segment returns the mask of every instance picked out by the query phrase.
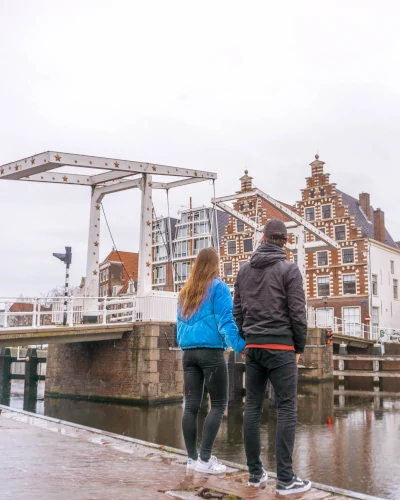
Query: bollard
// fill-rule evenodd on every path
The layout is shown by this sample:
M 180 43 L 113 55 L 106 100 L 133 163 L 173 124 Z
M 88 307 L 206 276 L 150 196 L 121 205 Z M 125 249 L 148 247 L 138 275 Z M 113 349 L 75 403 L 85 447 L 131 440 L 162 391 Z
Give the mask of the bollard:
M 341 343 L 339 349 L 339 355 L 347 355 L 348 353 L 347 348 L 347 344 L 343 343 Z
M 25 376 L 24 389 L 24 400 L 23 409 L 26 411 L 30 411 L 34 412 L 36 406 L 38 383 L 38 376 L 37 372 L 38 364 L 37 348 L 28 348 L 26 358 Z
M 0 403 L 9 406 L 10 402 L 11 386 L 11 355 L 10 348 L 0 348 Z
M 380 343 L 375 343 L 373 346 L 373 355 L 382 355 L 382 347 Z

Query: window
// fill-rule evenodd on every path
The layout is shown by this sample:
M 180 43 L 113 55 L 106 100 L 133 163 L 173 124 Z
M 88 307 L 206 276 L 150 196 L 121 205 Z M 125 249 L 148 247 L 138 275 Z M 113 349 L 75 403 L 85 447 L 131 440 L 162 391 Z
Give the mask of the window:
M 194 213 L 193 218 L 194 221 L 205 220 L 207 219 L 206 212 L 206 210 L 201 210 L 199 211 Z
M 305 211 L 305 219 L 310 222 L 315 220 L 315 209 L 313 208 L 306 208 Z
M 328 253 L 327 251 L 323 251 L 321 252 L 317 252 L 317 266 L 321 267 L 322 266 L 328 266 Z
M 296 252 L 294 255 L 293 253 L 293 261 L 297 266 L 298 262 L 298 256 Z
M 253 241 L 250 237 L 249 239 L 243 239 L 243 243 L 244 253 L 252 252 L 253 250 Z
M 315 198 L 315 190 L 311 190 L 310 194 L 310 198 L 313 198 L 311 199 Z
M 133 282 L 130 282 L 129 285 L 129 293 L 134 293 L 135 291 L 135 287 Z
M 154 260 L 157 261 L 163 260 L 167 258 L 167 249 L 165 245 L 161 245 L 154 248 Z
M 155 266 L 154 269 L 154 283 L 157 284 L 165 284 L 166 274 L 166 266 L 164 265 L 162 266 Z
M 343 293 L 344 295 L 349 294 L 356 294 L 356 278 L 355 274 L 345 274 L 347 275 L 343 275 Z
M 181 219 L 180 221 L 181 223 L 185 223 L 189 222 L 189 213 L 182 213 L 181 215 Z
M 259 217 L 257 216 L 252 216 L 254 217 L 250 217 L 250 219 L 258 224 L 259 224 Z
M 189 225 L 184 225 L 186 226 L 179 227 L 177 233 L 177 238 L 180 238 L 189 236 L 190 232 Z
M 227 253 L 230 254 L 235 254 L 236 252 L 236 242 L 235 240 L 231 240 L 227 242 Z
M 237 232 L 244 232 L 244 227 L 245 225 L 243 221 L 237 220 L 236 223 Z
M 209 238 L 199 238 L 194 240 L 194 249 L 193 251 L 194 255 L 197 255 L 201 250 L 210 246 L 209 242 Z
M 243 211 L 244 209 L 244 203 L 240 203 L 239 206 L 239 211 Z
M 239 270 L 245 263 L 249 262 L 246 260 L 242 260 L 244 261 L 239 261 Z
M 105 271 L 105 279 L 108 280 L 109 276 L 109 271 L 108 267 Z
M 320 193 L 319 193 L 322 198 L 325 194 L 325 189 L 324 188 L 320 188 Z
M 175 244 L 175 256 L 176 258 L 185 257 L 189 254 L 189 242 L 187 241 L 180 241 Z
M 317 309 L 316 310 L 316 326 L 319 328 L 326 328 L 333 327 L 334 325 L 334 309 L 332 308 L 319 308 Z
M 398 281 L 399 280 L 395 279 L 393 281 L 393 298 L 397 300 L 398 298 Z
M 317 280 L 317 284 L 318 296 L 320 297 L 329 296 L 330 294 L 330 278 L 328 277 L 318 277 Z
M 394 261 L 390 261 L 391 270 L 391 274 L 394 274 L 395 272 Z
M 378 276 L 376 275 L 372 275 L 372 291 L 373 295 L 377 296 L 378 294 Z
M 249 210 L 253 209 L 253 202 L 249 202 L 248 205 Z
M 113 286 L 113 292 L 112 294 L 114 297 L 117 296 L 117 286 Z
M 330 204 L 326 205 L 322 205 L 321 209 L 322 213 L 322 218 L 324 219 L 328 219 L 332 217 L 332 205 Z
M 338 240 L 345 240 L 346 238 L 346 227 L 345 225 L 335 226 L 335 239 Z
M 359 307 L 343 307 L 342 311 L 343 319 L 343 331 L 345 335 L 357 336 L 361 336 L 361 312 Z
M 373 307 L 372 310 L 372 338 L 369 340 L 376 339 L 377 339 L 379 334 L 379 308 L 377 307 Z
M 342 250 L 342 263 L 345 264 L 354 263 L 354 249 L 352 248 L 347 248 Z
M 209 226 L 207 222 L 195 222 L 194 225 L 194 234 L 204 234 L 209 232 Z
M 186 281 L 188 278 L 190 274 L 190 262 L 186 261 L 182 262 L 177 262 L 176 265 L 176 280 L 179 281 Z
M 224 276 L 232 276 L 233 272 L 233 269 L 232 262 L 226 262 L 223 264 L 224 272 Z

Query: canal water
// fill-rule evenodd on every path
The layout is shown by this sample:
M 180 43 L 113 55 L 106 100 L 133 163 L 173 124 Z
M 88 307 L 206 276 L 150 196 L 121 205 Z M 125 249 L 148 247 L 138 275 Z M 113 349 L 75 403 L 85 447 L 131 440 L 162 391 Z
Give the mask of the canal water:
M 336 394 L 332 384 L 300 385 L 298 401 L 299 415 L 294 460 L 296 473 L 301 477 L 307 477 L 314 481 L 383 498 L 400 500 L 400 398 L 361 395 L 343 397 Z M 93 427 L 151 442 L 184 449 L 184 445 L 181 430 L 182 404 L 163 405 L 147 407 L 138 407 L 62 399 L 43 398 L 44 382 L 39 382 L 39 400 L 35 402 L 25 402 L 25 409 L 52 417 Z M 224 420 L 213 451 L 219 458 L 245 464 L 246 460 L 243 448 L 242 427 L 242 406 L 230 409 Z M 266 401 L 261 425 L 262 439 L 262 459 L 267 470 L 275 471 L 275 448 L 276 412 Z M 24 409 L 23 381 L 13 381 L 10 405 L 14 408 Z M 201 424 L 207 411 L 206 401 L 199 420 Z

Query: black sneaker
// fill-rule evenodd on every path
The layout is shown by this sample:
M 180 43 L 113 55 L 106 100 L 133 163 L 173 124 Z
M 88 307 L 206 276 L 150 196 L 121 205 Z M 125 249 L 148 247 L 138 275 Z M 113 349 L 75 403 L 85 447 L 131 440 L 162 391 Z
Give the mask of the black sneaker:
M 311 489 L 311 481 L 307 480 L 303 480 L 294 475 L 292 480 L 288 483 L 280 482 L 282 481 L 277 481 L 276 492 L 277 495 L 284 495 L 297 494 L 305 492 Z
M 268 475 L 264 468 L 262 470 L 262 474 L 260 475 L 253 475 L 251 474 L 249 475 L 248 486 L 257 488 L 261 487 L 265 487 L 265 484 L 268 480 Z

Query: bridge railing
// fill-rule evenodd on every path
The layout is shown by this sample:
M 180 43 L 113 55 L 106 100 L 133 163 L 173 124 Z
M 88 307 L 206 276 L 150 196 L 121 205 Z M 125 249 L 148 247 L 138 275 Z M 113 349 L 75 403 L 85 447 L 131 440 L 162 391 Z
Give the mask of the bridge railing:
M 345 321 L 342 318 L 334 317 L 328 312 L 324 315 L 324 311 L 317 311 L 310 308 L 307 311 L 307 320 L 309 327 L 326 328 L 332 329 L 333 333 L 375 341 L 381 340 L 384 342 L 396 342 L 400 343 L 400 328 L 395 328 L 383 327 L 371 324 Z
M 10 297 L 0 298 L 0 329 L 15 328 L 21 329 L 54 327 L 63 325 L 65 315 L 66 317 L 66 325 L 71 327 L 83 324 L 84 315 L 90 317 L 93 324 L 113 324 L 123 322 L 163 321 L 170 322 L 176 322 L 177 294 L 169 292 L 152 292 L 143 297 L 132 296 L 112 297 L 86 297 L 80 296 L 44 298 L 28 297 Z

